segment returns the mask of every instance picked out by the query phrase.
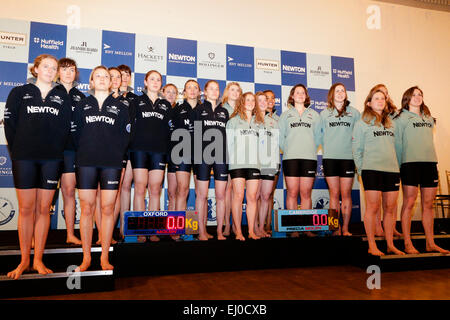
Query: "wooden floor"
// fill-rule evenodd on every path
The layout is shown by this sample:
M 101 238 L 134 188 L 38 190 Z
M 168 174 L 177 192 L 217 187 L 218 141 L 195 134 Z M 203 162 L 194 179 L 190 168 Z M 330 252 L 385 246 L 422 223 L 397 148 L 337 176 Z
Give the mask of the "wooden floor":
M 285 269 L 193 274 L 146 277 L 124 278 L 116 279 L 116 291 L 27 298 L 32 300 L 59 299 L 69 300 L 84 299 L 170 300 L 304 300 L 340 299 L 377 300 L 412 300 L 419 299 L 446 300 L 450 299 L 450 269 L 381 273 L 381 290 L 369 290 L 365 284 L 369 276 L 363 269 L 351 266 L 336 266 L 332 267 L 324 267 Z

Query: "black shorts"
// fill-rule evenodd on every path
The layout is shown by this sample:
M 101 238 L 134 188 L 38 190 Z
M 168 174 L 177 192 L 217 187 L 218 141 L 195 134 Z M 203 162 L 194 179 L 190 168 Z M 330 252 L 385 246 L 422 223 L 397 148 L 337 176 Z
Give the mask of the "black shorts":
M 260 174 L 260 170 L 256 169 L 245 168 L 241 169 L 237 169 L 229 170 L 229 173 L 231 177 L 231 179 L 239 178 L 243 178 L 246 180 L 257 180 L 261 179 Z
M 129 152 L 126 152 L 123 159 L 122 164 L 122 168 L 125 169 L 126 169 L 128 160 L 129 160 Z
M 283 160 L 282 162 L 283 166 L 283 170 L 284 176 L 291 177 L 315 177 L 317 168 L 317 160 L 297 159 L 291 159 L 289 160 Z
M 184 172 L 188 172 L 190 173 L 193 167 L 193 165 L 191 164 L 187 164 L 182 162 L 182 163 L 178 164 L 180 165 L 175 165 L 175 170 L 176 172 L 180 171 Z
M 262 168 L 260 171 L 260 179 L 263 180 L 269 180 L 274 181 L 276 176 L 279 174 L 280 170 L 281 169 Z
M 402 163 L 400 170 L 401 180 L 403 185 L 414 186 L 419 186 L 423 188 L 434 187 L 438 187 L 438 176 L 437 163 L 431 162 L 410 162 L 408 163 Z
M 204 164 L 198 164 L 194 165 L 194 173 L 199 181 L 209 181 L 211 176 L 211 170 L 215 171 L 214 172 L 214 179 L 220 181 L 228 181 L 228 165 L 226 164 L 208 164 L 202 163 Z
M 167 168 L 167 172 L 170 173 L 174 173 L 178 170 L 175 169 L 177 169 L 175 164 L 169 159 L 168 158 Z
M 368 190 L 377 191 L 388 192 L 395 191 L 399 191 L 400 181 L 400 174 L 398 173 L 377 171 L 373 170 L 363 170 L 361 175 L 364 188 L 367 192 Z
M 157 153 L 142 151 L 130 151 L 130 158 L 131 164 L 133 169 L 137 169 L 158 170 L 165 170 L 167 162 L 167 154 L 163 153 Z
M 90 190 L 99 188 L 97 187 L 100 182 L 100 190 L 118 190 L 120 182 L 122 169 L 114 168 L 88 167 L 77 167 L 76 171 L 77 189 L 88 189 Z
M 325 177 L 342 177 L 353 178 L 355 174 L 355 164 L 353 160 L 337 159 L 323 159 L 322 164 L 323 162 L 323 171 Z
M 71 150 L 65 150 L 64 153 L 63 172 L 61 173 L 75 173 L 75 164 L 76 152 Z
M 20 189 L 33 189 L 35 188 L 51 190 L 56 190 L 63 168 L 63 160 L 12 160 L 12 169 L 15 188 Z

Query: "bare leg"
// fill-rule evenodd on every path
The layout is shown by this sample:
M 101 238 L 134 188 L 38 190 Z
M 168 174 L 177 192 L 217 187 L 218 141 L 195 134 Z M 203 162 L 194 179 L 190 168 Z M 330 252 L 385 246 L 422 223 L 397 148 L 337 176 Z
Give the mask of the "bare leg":
M 37 194 L 35 228 L 34 232 L 35 238 L 34 259 L 33 264 L 33 268 L 41 274 L 46 274 L 53 273 L 53 271 L 49 269 L 44 265 L 43 260 L 43 255 L 47 238 L 48 232 L 50 225 L 50 209 L 55 191 L 53 190 L 37 189 Z
M 66 225 L 67 234 L 66 241 L 68 243 L 72 243 L 77 245 L 81 245 L 81 240 L 76 237 L 74 233 L 74 228 L 76 212 L 75 191 L 76 184 L 76 180 L 75 173 L 63 173 L 61 179 L 61 189 L 63 198 L 64 206 L 64 213 Z
M 96 242 L 97 245 L 101 245 L 102 233 L 101 235 L 102 230 L 101 225 L 102 225 L 102 221 L 101 204 L 101 198 L 100 185 L 98 185 L 96 200 L 95 210 L 94 214 L 95 224 L 97 231 L 98 235 L 98 239 Z
M 422 221 L 425 233 L 426 239 L 426 252 L 437 252 L 445 254 L 450 254 L 450 251 L 437 246 L 434 240 L 434 219 L 433 202 L 436 195 L 437 188 L 436 187 L 432 188 L 421 188 L 422 213 Z
M 403 200 L 401 212 L 402 229 L 404 237 L 405 252 L 409 254 L 418 254 L 419 252 L 413 245 L 410 234 L 411 226 L 412 212 L 418 193 L 418 187 L 406 185 L 402 185 L 403 193 Z
M 225 222 L 224 220 L 225 229 L 222 236 L 226 236 L 230 235 L 231 226 L 230 225 L 231 208 L 232 198 L 232 183 L 230 175 L 228 175 L 228 180 L 226 189 L 225 216 Z
M 398 191 L 393 191 L 389 192 L 383 192 L 382 197 L 384 217 L 384 223 L 385 235 L 387 243 L 387 252 L 392 253 L 399 255 L 404 255 L 405 253 L 399 250 L 394 246 L 393 237 L 394 226 L 392 222 L 394 218 L 394 212 L 397 205 Z
M 83 260 L 81 265 L 76 270 L 81 272 L 86 271 L 89 267 L 91 263 L 91 251 L 93 228 L 93 218 L 95 210 L 97 194 L 97 189 L 92 190 L 84 189 L 80 189 L 79 192 L 80 203 L 81 207 L 80 230 L 83 252 Z
M 32 239 L 34 231 L 34 217 L 36 206 L 36 201 L 37 189 L 16 189 L 19 206 L 18 231 L 21 255 L 21 262 L 15 269 L 7 274 L 8 277 L 14 279 L 18 279 L 24 271 L 28 269 L 30 264 L 30 256 Z
M 302 210 L 308 209 L 312 209 L 312 201 L 311 197 L 312 189 L 314 182 L 314 178 L 308 177 L 300 177 L 300 190 L 301 206 Z M 305 232 L 305 234 L 309 237 L 313 237 L 317 235 L 312 232 Z
M 286 207 L 289 210 L 297 210 L 298 208 L 298 198 L 300 187 L 300 178 L 298 177 L 285 177 L 286 181 L 287 188 Z M 290 235 L 293 237 L 299 237 L 299 232 L 295 232 Z
M 114 209 L 115 201 L 117 197 L 117 190 L 101 190 L 101 201 L 102 223 L 101 227 L 102 229 L 102 236 L 101 243 L 102 247 L 101 262 L 101 266 L 103 270 L 112 270 L 113 266 L 109 262 L 109 250 L 111 243 L 114 226 Z
M 133 170 L 131 166 L 131 161 L 127 161 L 127 166 L 125 170 L 124 178 L 122 184 L 120 194 L 120 227 L 121 235 L 123 236 L 124 213 L 130 210 L 131 200 L 131 189 L 133 178 Z
M 336 210 L 338 213 L 338 220 L 341 212 L 340 207 L 339 201 L 340 203 L 339 197 L 340 199 L 340 180 L 339 176 L 330 176 L 325 178 L 328 185 L 329 191 L 330 200 L 329 204 L 329 208 L 332 209 Z M 340 225 L 339 229 L 333 232 L 333 235 L 341 235 L 342 230 Z
M 245 182 L 245 178 L 236 178 L 232 180 L 233 185 L 232 189 L 233 191 L 232 200 L 232 213 L 233 217 L 232 218 L 236 236 L 236 240 L 245 241 L 245 237 L 243 235 L 241 226 L 242 220 L 242 206 L 244 198 Z
M 225 216 L 226 198 L 226 191 L 227 181 L 223 181 L 215 180 L 215 190 L 216 204 L 217 226 L 217 235 L 219 240 L 225 240 L 226 238 L 224 237 L 222 232 L 223 228 L 224 220 Z
M 177 182 L 176 173 L 174 172 L 167 173 L 168 187 L 168 210 L 173 211 L 175 210 L 176 206 L 177 186 Z
M 344 236 L 349 236 L 353 235 L 349 232 L 349 225 L 351 217 L 352 209 L 352 202 L 351 193 L 353 182 L 353 178 L 340 178 L 340 187 L 342 203 L 341 204 L 341 211 L 343 219 L 342 234 Z
M 162 185 L 164 178 L 164 170 L 150 170 L 148 176 L 148 182 L 149 204 L 149 211 L 160 211 L 160 202 Z M 150 237 L 150 241 L 158 241 L 161 239 L 155 235 Z
M 249 239 L 254 239 L 256 240 L 261 238 L 256 235 L 254 229 L 256 217 L 257 209 L 257 194 L 259 186 L 259 179 L 255 180 L 246 180 L 246 190 L 247 205 L 246 209 L 247 217 L 249 232 Z
M 209 181 L 203 181 L 196 179 L 196 199 L 195 204 L 196 210 L 199 215 L 199 234 L 198 239 L 204 241 L 208 240 L 206 231 L 205 218 L 205 214 L 207 214 L 207 195 L 208 193 Z
M 365 191 L 366 211 L 364 217 L 364 224 L 366 233 L 368 240 L 368 244 L 369 248 L 368 253 L 377 256 L 381 256 L 385 254 L 380 251 L 377 247 L 375 239 L 375 230 L 376 216 L 380 209 L 381 191 L 367 190 Z

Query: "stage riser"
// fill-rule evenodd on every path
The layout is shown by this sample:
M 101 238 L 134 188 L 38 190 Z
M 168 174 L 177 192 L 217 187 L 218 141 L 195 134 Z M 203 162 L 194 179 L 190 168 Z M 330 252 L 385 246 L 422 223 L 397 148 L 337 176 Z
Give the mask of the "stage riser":
M 0 281 L 0 298 L 9 298 L 28 297 L 53 295 L 74 294 L 90 292 L 111 291 L 115 290 L 115 281 L 113 275 L 101 276 L 80 277 L 79 288 L 72 286 L 73 289 L 69 289 L 67 282 L 68 278 L 67 277 L 52 279 L 46 279 L 44 278 L 28 280 L 8 280 Z
M 255 241 L 240 242 L 236 241 L 215 241 L 203 242 L 197 241 L 189 242 L 149 244 L 119 244 L 115 246 L 115 272 L 118 277 L 190 273 L 235 271 L 244 270 L 305 267 L 331 265 L 340 265 L 348 263 L 353 248 L 359 244 L 359 239 L 329 238 L 316 238 L 312 239 L 303 237 L 302 238 L 278 239 L 266 239 Z

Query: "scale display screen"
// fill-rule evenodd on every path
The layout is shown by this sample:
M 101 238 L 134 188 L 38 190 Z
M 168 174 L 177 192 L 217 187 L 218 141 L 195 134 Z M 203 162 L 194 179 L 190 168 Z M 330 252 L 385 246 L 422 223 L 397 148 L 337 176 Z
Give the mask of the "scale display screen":
M 197 212 L 191 211 L 133 211 L 129 212 L 126 212 L 124 216 L 124 236 L 153 235 L 171 235 L 194 234 L 198 233 L 198 216 Z
M 277 210 L 275 213 L 275 221 L 274 227 L 276 232 L 286 232 L 309 231 L 337 230 L 339 226 L 337 211 L 332 209 L 329 210 L 325 209 L 315 209 L 311 210 Z

